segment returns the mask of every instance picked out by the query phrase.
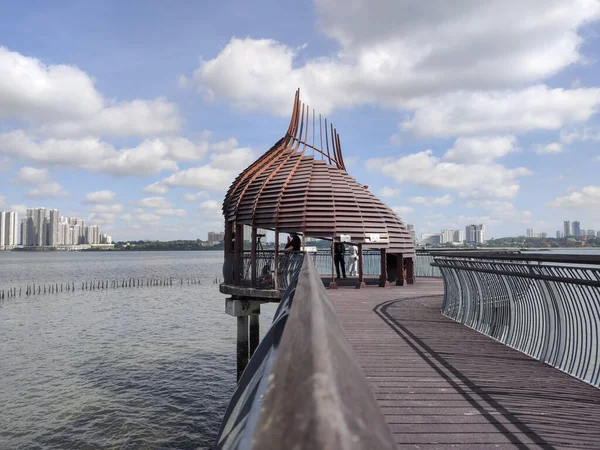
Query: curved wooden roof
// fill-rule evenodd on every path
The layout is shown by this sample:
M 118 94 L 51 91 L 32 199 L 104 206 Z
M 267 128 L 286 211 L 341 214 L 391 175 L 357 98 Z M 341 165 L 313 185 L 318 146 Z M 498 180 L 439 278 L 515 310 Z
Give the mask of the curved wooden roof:
M 388 252 L 408 254 L 414 253 L 414 245 L 404 223 L 394 212 L 347 173 L 344 165 L 339 136 L 333 126 L 309 110 L 308 106 L 301 102 L 297 90 L 291 121 L 286 135 L 235 179 L 228 191 L 223 204 L 223 211 L 226 221 L 285 232 L 297 232 L 308 236 L 330 238 L 344 234 L 351 235 L 351 243 L 364 243 L 365 247 L 386 248 Z M 380 241 L 374 244 L 375 235 L 379 235 Z

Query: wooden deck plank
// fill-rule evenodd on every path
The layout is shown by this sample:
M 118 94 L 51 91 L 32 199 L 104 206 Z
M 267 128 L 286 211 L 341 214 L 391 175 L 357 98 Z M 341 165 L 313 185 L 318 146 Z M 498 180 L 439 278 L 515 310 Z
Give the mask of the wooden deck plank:
M 440 312 L 443 284 L 438 280 L 419 279 L 416 284 L 388 289 L 373 287 L 359 290 L 347 288 L 328 291 L 343 325 L 344 329 L 400 448 L 439 449 L 600 448 L 600 390 L 588 385 L 468 328 L 443 317 Z

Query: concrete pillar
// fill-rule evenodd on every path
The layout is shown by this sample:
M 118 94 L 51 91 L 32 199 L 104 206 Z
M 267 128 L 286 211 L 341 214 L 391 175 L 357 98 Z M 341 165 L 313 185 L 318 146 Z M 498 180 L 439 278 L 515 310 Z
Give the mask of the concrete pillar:
M 227 314 L 237 318 L 237 339 L 236 343 L 237 365 L 237 380 L 239 380 L 248 363 L 251 356 L 257 347 L 259 340 L 259 318 L 261 301 L 236 298 L 227 298 L 225 304 L 225 310 Z
M 275 289 L 279 289 L 278 263 L 279 249 L 279 233 L 278 229 L 275 229 L 274 242 L 274 287 Z
M 249 343 L 248 316 L 237 317 L 237 381 L 239 381 L 249 361 Z
M 244 228 L 242 224 L 237 224 L 236 222 L 235 229 L 234 254 L 234 285 L 241 285 L 242 280 L 243 276 L 241 272 L 242 272 L 243 268 L 242 255 L 244 244 Z

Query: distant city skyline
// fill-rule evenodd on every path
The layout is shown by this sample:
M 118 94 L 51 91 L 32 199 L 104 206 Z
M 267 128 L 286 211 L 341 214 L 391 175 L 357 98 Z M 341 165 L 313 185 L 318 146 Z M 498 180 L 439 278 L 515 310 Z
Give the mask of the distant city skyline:
M 61 216 L 59 209 L 50 209 L 43 207 L 27 208 L 25 216 L 19 222 L 19 214 L 15 211 L 0 211 L 0 249 L 9 249 L 17 246 L 30 247 L 64 247 L 84 245 L 112 244 L 112 236 L 102 233 L 98 225 L 86 225 L 82 218 Z

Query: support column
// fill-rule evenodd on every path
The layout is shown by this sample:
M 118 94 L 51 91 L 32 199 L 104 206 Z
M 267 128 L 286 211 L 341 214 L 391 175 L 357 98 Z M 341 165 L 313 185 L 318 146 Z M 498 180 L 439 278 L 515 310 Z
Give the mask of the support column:
M 237 321 L 237 337 L 236 341 L 237 367 L 237 380 L 239 380 L 248 363 L 251 356 L 258 346 L 259 338 L 259 323 L 260 307 L 261 301 L 232 297 L 225 300 L 225 312 L 229 315 L 236 317 Z
M 381 266 L 380 270 L 379 287 L 389 288 L 390 286 L 389 282 L 387 279 L 387 259 L 386 250 L 384 249 L 380 249 L 380 258 Z
M 248 363 L 249 359 L 249 347 L 248 324 L 248 316 L 241 316 L 237 318 L 237 381 L 239 381 Z
M 233 283 L 235 269 L 234 268 L 233 256 L 234 248 L 234 227 L 233 222 L 227 222 L 226 220 L 225 225 L 224 248 L 224 255 L 225 261 L 223 274 L 225 283 Z
M 260 340 L 259 315 L 257 314 L 253 314 L 249 316 L 249 355 L 251 359 L 256 350 L 259 344 Z
M 364 282 L 363 261 L 362 244 L 358 244 L 358 282 L 356 285 L 356 289 L 366 288 L 366 283 Z
M 399 286 L 403 286 L 404 284 L 404 274 L 403 265 L 404 263 L 402 254 L 398 254 L 400 255 L 397 255 L 397 266 L 396 271 L 397 269 L 396 278 L 396 285 Z
M 257 284 L 257 230 L 253 225 L 251 232 L 251 253 L 250 257 L 251 277 L 251 284 L 254 288 Z
M 407 260 L 407 268 L 406 272 L 407 284 L 414 284 L 415 280 L 414 275 L 414 258 L 410 258 L 408 259 Z

